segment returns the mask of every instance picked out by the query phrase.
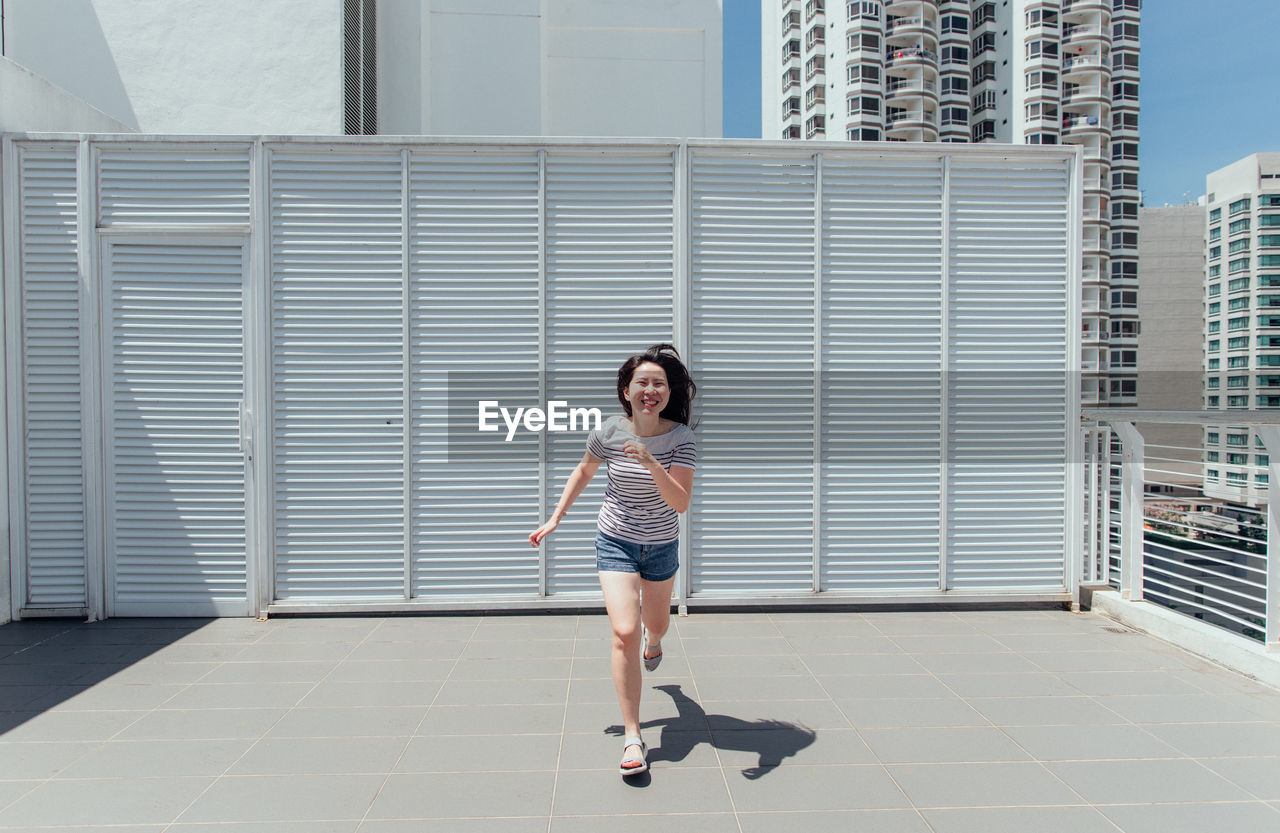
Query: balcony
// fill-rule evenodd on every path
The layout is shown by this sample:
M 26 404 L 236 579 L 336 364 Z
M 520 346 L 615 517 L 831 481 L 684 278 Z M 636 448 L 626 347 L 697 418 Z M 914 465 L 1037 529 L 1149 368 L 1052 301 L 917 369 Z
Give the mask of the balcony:
M 1077 77 L 1087 78 L 1098 73 L 1109 74 L 1110 68 L 1097 53 L 1086 55 L 1069 55 L 1062 60 L 1062 76 L 1067 77 Z
M 1090 15 L 1103 14 L 1109 18 L 1112 10 L 1111 0 L 1063 0 L 1060 11 L 1063 17 L 1071 16 L 1076 19 Z
M 1108 46 L 1110 42 L 1110 29 L 1094 24 L 1082 24 L 1072 25 L 1068 24 L 1063 26 L 1061 40 L 1064 52 L 1070 47 L 1078 48 L 1092 46 Z
M 938 86 L 936 81 L 919 78 L 902 79 L 896 78 L 889 78 L 885 87 L 886 95 L 886 101 L 909 101 L 915 99 L 925 99 L 936 103 Z
M 937 25 L 934 20 L 920 15 L 908 17 L 894 17 L 886 19 L 885 30 L 886 36 L 917 35 L 915 36 L 936 35 Z
M 885 56 L 885 66 L 917 65 L 928 66 L 936 66 L 938 54 L 921 46 L 898 48 L 887 50 Z
M 1106 133 L 1106 128 L 1097 115 L 1075 114 L 1067 114 L 1063 117 L 1061 126 L 1064 135 L 1077 135 L 1089 133 Z
M 1069 103 L 1092 104 L 1109 104 L 1111 93 L 1109 86 L 1097 85 L 1068 85 L 1063 88 L 1061 95 L 1061 100 L 1064 105 Z

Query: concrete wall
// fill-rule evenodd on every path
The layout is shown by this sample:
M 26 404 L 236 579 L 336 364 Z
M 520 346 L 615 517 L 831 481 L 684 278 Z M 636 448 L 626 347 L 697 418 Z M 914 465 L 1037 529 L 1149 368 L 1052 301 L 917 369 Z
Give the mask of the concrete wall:
M 384 0 L 379 3 L 379 132 L 393 134 L 641 136 L 719 137 L 722 133 L 722 12 L 720 0 L 495 0 Z
M 1203 242 L 1206 210 L 1202 205 L 1142 208 L 1139 212 L 1138 314 L 1141 325 L 1137 348 L 1139 365 L 1137 408 L 1171 410 L 1198 410 L 1203 407 L 1205 270 Z M 1148 457 L 1176 457 L 1186 463 L 1151 461 L 1151 466 L 1182 473 L 1155 478 L 1198 485 L 1202 469 L 1202 429 L 1198 426 L 1166 425 L 1140 425 L 1146 443 L 1193 450 L 1173 451 L 1168 449 L 1148 450 Z
M 6 58 L 0 58 L 0 132 L 48 131 L 53 132 L 130 132 L 131 128 L 124 123 L 111 117 L 49 81 Z
M 148 132 L 231 133 L 343 133 L 342 0 L 127 0 L 5 0 L 6 56 L 82 99 L 129 128 Z

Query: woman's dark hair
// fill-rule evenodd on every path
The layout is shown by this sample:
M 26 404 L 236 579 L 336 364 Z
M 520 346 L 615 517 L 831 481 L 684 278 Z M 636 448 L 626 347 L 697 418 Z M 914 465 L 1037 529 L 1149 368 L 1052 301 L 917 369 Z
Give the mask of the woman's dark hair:
M 619 369 L 617 379 L 617 391 L 619 400 L 629 418 L 632 414 L 631 406 L 626 397 L 626 391 L 630 384 L 636 368 L 643 363 L 650 362 L 660 365 L 664 369 L 670 391 L 670 398 L 660 417 L 687 425 L 690 423 L 692 401 L 696 393 L 696 386 L 673 345 L 664 343 L 651 346 L 645 352 L 629 357 Z

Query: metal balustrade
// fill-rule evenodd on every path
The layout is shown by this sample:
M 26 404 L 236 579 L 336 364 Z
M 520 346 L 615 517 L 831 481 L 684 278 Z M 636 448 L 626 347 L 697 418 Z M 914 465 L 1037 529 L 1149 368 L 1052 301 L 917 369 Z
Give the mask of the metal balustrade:
M 1084 418 L 1098 421 L 1084 428 L 1085 469 L 1083 583 L 1117 588 L 1124 599 L 1148 601 L 1275 648 L 1280 640 L 1280 536 L 1273 535 L 1280 503 L 1280 491 L 1268 489 L 1280 449 L 1280 412 L 1250 411 L 1156 411 L 1085 409 Z M 1201 444 L 1163 444 L 1147 441 L 1138 425 L 1239 426 L 1261 442 L 1261 447 L 1244 446 L 1246 454 L 1265 451 L 1268 465 L 1237 465 L 1227 461 L 1211 462 Z M 1267 483 L 1258 483 L 1259 474 L 1267 474 Z

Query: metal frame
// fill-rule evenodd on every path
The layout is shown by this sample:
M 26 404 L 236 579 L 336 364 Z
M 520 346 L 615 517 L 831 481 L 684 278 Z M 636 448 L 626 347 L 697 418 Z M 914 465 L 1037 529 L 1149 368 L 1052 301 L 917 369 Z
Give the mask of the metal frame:
M 7 367 L 10 516 L 23 516 L 21 418 L 21 376 L 19 227 L 17 223 L 18 152 L 25 144 L 78 142 L 82 344 L 100 344 L 107 334 L 99 319 L 104 305 L 98 293 L 104 253 L 115 236 L 213 239 L 234 236 L 246 245 L 245 348 L 268 356 L 271 350 L 271 283 L 268 271 L 270 174 L 272 152 L 286 148 L 293 153 L 399 149 L 402 167 L 401 200 L 408 224 L 410 162 L 415 148 L 537 151 L 539 159 L 539 341 L 546 353 L 546 163 L 548 152 L 577 149 L 667 149 L 673 157 L 674 247 L 673 339 L 683 353 L 692 350 L 691 219 L 688 209 L 694 153 L 703 149 L 786 155 L 811 154 L 815 168 L 814 194 L 815 442 L 820 442 L 821 418 L 823 155 L 918 159 L 923 152 L 939 160 L 942 170 L 942 321 L 943 372 L 949 340 L 950 160 L 962 157 L 1061 158 L 1066 166 L 1070 200 L 1068 238 L 1068 319 L 1079 316 L 1079 219 L 1080 150 L 1073 147 L 1036 147 L 919 143 L 873 143 L 762 141 L 727 139 L 508 138 L 438 137 L 417 140 L 382 136 L 349 137 L 121 136 L 27 133 L 4 136 L 4 193 Z M 102 149 L 185 150 L 195 145 L 216 149 L 247 149 L 250 163 L 250 224 L 97 227 L 99 156 Z M 547 546 L 540 547 L 538 598 L 526 600 L 413 600 L 412 515 L 405 511 L 405 597 L 401 605 L 391 600 L 345 603 L 275 602 L 272 385 L 270 365 L 250 368 L 246 362 L 245 396 L 253 449 L 246 466 L 247 546 L 252 554 L 248 577 L 250 613 L 314 610 L 489 609 L 495 607 L 580 607 L 594 601 L 578 595 L 547 597 Z M 779 594 L 746 598 L 693 595 L 688 514 L 681 517 L 683 570 L 674 599 L 683 613 L 688 607 L 775 604 L 915 604 L 1005 601 L 1062 601 L 1074 598 L 1079 571 L 1081 507 L 1076 499 L 1082 473 L 1067 465 L 1064 588 L 957 591 L 948 588 L 947 396 L 943 395 L 939 534 L 939 584 L 937 592 L 822 591 L 821 476 L 814 472 L 814 550 L 811 596 Z M 86 483 L 103 483 L 107 473 L 103 418 L 105 353 L 82 359 Z M 108 529 L 101 495 L 93 489 L 94 498 L 86 497 L 87 606 L 90 619 L 111 614 L 105 553 Z M 15 615 L 25 572 L 25 523 L 10 526 Z M 1068 462 L 1080 453 L 1080 436 L 1071 418 L 1079 407 L 1079 389 L 1068 389 Z M 1078 370 L 1080 333 L 1072 320 L 1067 321 L 1068 362 Z M 406 297 L 409 292 L 412 252 L 406 234 L 402 250 Z M 405 505 L 411 509 L 412 470 L 405 468 Z M 407 306 L 403 325 L 406 346 L 412 341 Z M 540 506 L 547 502 L 544 453 Z M 409 404 L 406 400 L 405 435 L 410 432 Z M 413 369 L 406 361 L 404 372 L 408 381 Z

